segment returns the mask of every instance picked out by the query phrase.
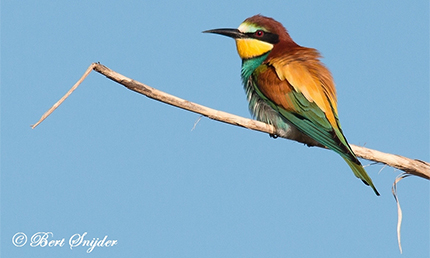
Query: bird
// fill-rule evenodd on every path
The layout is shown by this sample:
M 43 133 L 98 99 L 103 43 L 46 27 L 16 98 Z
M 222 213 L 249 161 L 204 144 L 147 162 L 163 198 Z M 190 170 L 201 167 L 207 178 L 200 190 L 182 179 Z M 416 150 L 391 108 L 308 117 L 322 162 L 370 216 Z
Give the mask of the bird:
M 320 60 L 322 56 L 316 49 L 300 46 L 294 41 L 281 23 L 271 18 L 259 14 L 246 19 L 237 29 L 226 28 L 206 30 L 202 32 L 217 34 L 229 37 L 235 40 L 237 51 L 242 60 L 241 77 L 249 105 L 249 109 L 254 118 L 287 132 L 295 138 L 304 138 L 316 145 L 321 145 L 332 150 L 341 156 L 353 171 L 354 175 L 372 188 L 376 195 L 380 195 L 373 183 L 347 141 L 342 131 L 338 116 L 336 91 L 334 81 L 330 71 Z

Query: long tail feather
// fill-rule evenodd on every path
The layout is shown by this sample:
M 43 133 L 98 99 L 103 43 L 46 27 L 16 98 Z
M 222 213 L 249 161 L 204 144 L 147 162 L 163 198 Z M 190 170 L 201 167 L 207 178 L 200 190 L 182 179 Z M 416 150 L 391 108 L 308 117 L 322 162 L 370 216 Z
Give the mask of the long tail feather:
M 366 172 L 361 164 L 358 164 L 345 158 L 344 159 L 350 167 L 357 178 L 360 178 L 365 184 L 370 186 L 374 191 L 377 196 L 379 196 L 380 195 L 373 183 L 371 179 Z

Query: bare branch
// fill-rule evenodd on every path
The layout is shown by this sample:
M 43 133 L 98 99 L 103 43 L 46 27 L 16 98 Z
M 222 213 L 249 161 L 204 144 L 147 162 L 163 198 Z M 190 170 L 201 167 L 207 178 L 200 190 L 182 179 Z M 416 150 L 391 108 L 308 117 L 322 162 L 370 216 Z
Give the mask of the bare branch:
M 150 98 L 196 113 L 200 114 L 214 120 L 262 132 L 303 143 L 309 146 L 313 146 L 324 147 L 309 138 L 296 138 L 288 132 L 282 130 L 278 130 L 272 126 L 255 120 L 245 118 L 203 106 L 177 97 L 163 92 L 139 82 L 124 76 L 114 71 L 99 63 L 92 63 L 80 80 L 52 107 L 47 111 L 37 123 L 32 126 L 33 130 L 39 124 L 57 108 L 79 85 L 86 77 L 92 69 L 104 75 L 108 78 L 122 85 L 131 90 L 142 94 Z M 354 145 L 350 145 L 358 157 L 384 164 L 403 171 L 408 174 L 418 176 L 430 180 L 430 164 L 424 161 L 411 159 L 401 156 L 382 152 Z

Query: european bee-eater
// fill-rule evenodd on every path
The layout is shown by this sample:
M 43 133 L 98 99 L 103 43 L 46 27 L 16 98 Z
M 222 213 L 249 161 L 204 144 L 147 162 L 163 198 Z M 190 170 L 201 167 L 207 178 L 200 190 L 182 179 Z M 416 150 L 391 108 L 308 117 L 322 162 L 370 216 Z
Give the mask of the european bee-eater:
M 366 172 L 349 145 L 343 133 L 338 119 L 336 90 L 331 73 L 320 60 L 321 56 L 316 49 L 303 47 L 294 42 L 282 24 L 269 17 L 258 15 L 246 19 L 237 29 L 220 29 L 208 30 L 203 32 L 220 34 L 235 39 L 238 53 L 242 60 L 241 75 L 249 104 L 249 108 L 252 114 L 256 119 L 298 136 L 294 138 L 304 137 L 309 138 L 341 155 L 353 171 L 356 177 L 360 178 L 366 185 L 370 185 L 376 194 L 379 195 L 371 179 Z

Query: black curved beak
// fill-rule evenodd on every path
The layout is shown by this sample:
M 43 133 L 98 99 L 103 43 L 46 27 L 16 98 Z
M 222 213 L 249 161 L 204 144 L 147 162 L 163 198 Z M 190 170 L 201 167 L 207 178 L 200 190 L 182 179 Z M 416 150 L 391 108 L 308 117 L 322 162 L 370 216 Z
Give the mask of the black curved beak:
M 246 35 L 238 30 L 239 29 L 231 29 L 223 28 L 221 29 L 215 29 L 203 31 L 203 33 L 211 33 L 223 35 L 229 37 L 236 39 L 238 38 L 242 38 L 246 37 Z

